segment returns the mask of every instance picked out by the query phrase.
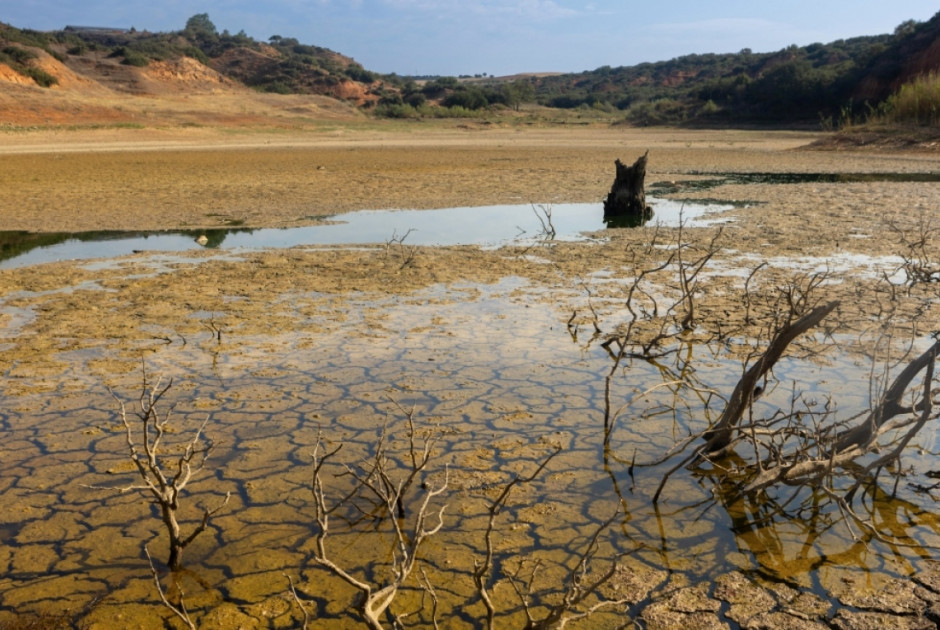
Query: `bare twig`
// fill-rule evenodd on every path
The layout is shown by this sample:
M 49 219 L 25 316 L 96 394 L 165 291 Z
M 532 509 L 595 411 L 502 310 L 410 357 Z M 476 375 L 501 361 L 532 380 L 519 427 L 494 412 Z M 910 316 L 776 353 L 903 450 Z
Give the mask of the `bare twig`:
M 300 598 L 295 588 L 292 578 L 287 573 L 283 573 L 284 577 L 288 580 L 290 593 L 291 593 L 293 601 L 298 605 L 303 615 L 303 622 L 300 630 L 307 630 L 310 619 L 309 613 L 306 607 Z
M 397 234 L 397 231 L 394 231 L 392 237 L 385 242 L 385 252 L 388 256 L 393 245 L 399 256 L 401 263 L 399 267 L 399 271 L 404 269 L 407 266 L 413 263 L 417 253 L 418 245 L 412 245 L 406 246 L 405 241 L 410 234 L 415 230 L 411 227 L 400 238 Z
M 578 612 L 574 611 L 592 597 L 622 569 L 616 561 L 612 562 L 605 572 L 589 581 L 590 566 L 596 555 L 598 548 L 598 539 L 610 526 L 620 514 L 619 508 L 608 520 L 598 526 L 579 556 L 577 562 L 570 572 L 560 601 L 550 606 L 544 617 L 537 619 L 533 616 L 529 602 L 537 564 L 527 585 L 523 589 L 511 578 L 511 583 L 521 601 L 528 620 L 525 627 L 529 630 L 546 630 L 550 628 L 564 628 L 568 623 L 587 618 L 603 609 L 623 605 L 629 602 L 628 598 L 610 600 L 602 597 L 586 608 Z

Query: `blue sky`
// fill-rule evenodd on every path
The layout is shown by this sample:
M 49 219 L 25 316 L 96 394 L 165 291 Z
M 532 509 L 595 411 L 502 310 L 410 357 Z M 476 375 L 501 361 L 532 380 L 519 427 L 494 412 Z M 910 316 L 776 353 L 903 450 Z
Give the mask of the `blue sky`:
M 69 24 L 134 27 L 139 30 L 166 31 L 181 30 L 190 16 L 206 12 L 219 31 L 244 32 L 264 42 L 271 36 L 294 37 L 302 43 L 322 46 L 352 57 L 371 71 L 409 75 L 507 74 L 550 71 L 577 72 L 606 65 L 617 66 L 664 60 L 691 53 L 736 52 L 747 47 L 756 52 L 774 51 L 786 47 L 889 32 L 909 18 L 924 22 L 940 10 L 937 0 L 683 0 L 598 0 L 579 2 L 568 0 L 209 0 L 198 2 L 171 0 L 0 0 L 0 21 L 22 28 L 57 30 Z

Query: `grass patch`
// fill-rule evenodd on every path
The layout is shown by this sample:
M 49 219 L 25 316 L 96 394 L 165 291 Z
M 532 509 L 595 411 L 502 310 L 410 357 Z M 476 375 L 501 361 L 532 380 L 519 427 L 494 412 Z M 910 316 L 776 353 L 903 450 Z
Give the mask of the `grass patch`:
M 891 124 L 911 125 L 929 127 L 940 127 L 940 74 L 932 72 L 904 85 L 884 102 L 880 117 L 880 122 Z

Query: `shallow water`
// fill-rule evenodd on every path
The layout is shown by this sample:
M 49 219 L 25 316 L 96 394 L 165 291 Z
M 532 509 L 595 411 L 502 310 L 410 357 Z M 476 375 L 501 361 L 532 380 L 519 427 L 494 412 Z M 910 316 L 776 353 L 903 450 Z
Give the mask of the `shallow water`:
M 296 295 L 290 298 L 308 334 L 246 337 L 235 334 L 129 348 L 106 338 L 94 349 L 71 352 L 65 343 L 46 374 L 19 374 L 1 382 L 0 499 L 7 508 L 0 514 L 0 613 L 80 605 L 107 593 L 100 615 L 120 610 L 130 626 L 158 610 L 141 546 L 163 560 L 165 539 L 151 505 L 142 494 L 110 492 L 88 486 L 125 487 L 134 483 L 110 385 L 123 400 L 134 401 L 140 393 L 142 349 L 148 372 L 175 379 L 167 401 L 177 403 L 178 430 L 167 439 L 174 444 L 209 416 L 206 435 L 217 445 L 205 473 L 189 487 L 187 527 L 199 518 L 195 505 L 214 505 L 224 492 L 233 492 L 231 503 L 185 553 L 187 605 L 202 612 L 232 601 L 242 606 L 284 607 L 285 572 L 293 575 L 320 618 L 347 621 L 351 591 L 314 564 L 310 461 L 320 431 L 327 446 L 345 445 L 326 471 L 328 500 L 339 501 L 351 484 L 341 465 L 357 466 L 374 456 L 384 425 L 396 474 L 407 465 L 406 410 L 420 426 L 439 433 L 426 480 L 434 488 L 450 468 L 443 529 L 420 553 L 443 604 L 467 628 L 475 614 L 471 571 L 483 548 L 487 503 L 517 474 L 527 475 L 558 446 L 562 449 L 537 479 L 516 491 L 499 517 L 495 577 L 512 574 L 520 558 L 539 558 L 545 565 L 537 590 L 551 593 L 598 525 L 621 509 L 600 543 L 599 564 L 621 554 L 647 590 L 708 580 L 734 568 L 822 593 L 850 575 L 876 585 L 879 576 L 908 575 L 926 555 L 918 545 L 940 545 L 940 527 L 920 496 L 901 484 L 898 499 L 871 501 L 871 510 L 892 534 L 911 536 L 914 548 L 890 547 L 870 537 L 857 540 L 831 510 L 772 518 L 763 505 L 729 500 L 709 477 L 678 472 L 658 508 L 649 500 L 667 466 L 645 466 L 720 411 L 689 388 L 663 385 L 677 380 L 728 393 L 742 367 L 719 346 L 682 346 L 662 361 L 626 361 L 613 382 L 613 396 L 620 411 L 607 449 L 604 443 L 604 380 L 613 362 L 586 330 L 574 334 L 564 325 L 568 317 L 544 303 L 542 294 L 522 280 L 508 278 L 495 285 L 436 286 L 404 298 L 369 299 L 359 296 Z M 787 404 L 793 384 L 811 396 L 837 392 L 839 412 L 848 415 L 867 408 L 868 367 L 835 355 L 822 365 L 794 359 L 781 362 L 758 412 Z M 335 560 L 361 576 L 381 575 L 391 552 L 391 538 L 354 510 L 338 511 L 327 545 Z M 930 433 L 904 465 L 927 471 L 936 436 Z M 496 597 L 501 610 L 518 621 L 519 603 L 505 583 Z
M 34 234 L 19 232 L 0 232 L 0 269 L 20 267 L 52 261 L 121 256 L 140 251 L 183 251 L 204 248 L 230 250 L 284 248 L 305 245 L 348 245 L 385 243 L 397 238 L 409 245 L 473 245 L 496 247 L 512 243 L 526 245 L 549 238 L 545 228 L 554 227 L 555 233 L 550 238 L 570 241 L 588 239 L 587 233 L 605 229 L 602 204 L 548 204 L 544 205 L 510 205 L 422 210 L 368 210 L 341 214 L 329 217 L 331 224 L 281 229 L 249 229 L 239 228 L 132 234 L 124 232 L 100 232 L 77 234 Z M 676 227 L 681 219 L 691 226 L 704 222 L 706 213 L 730 209 L 728 204 L 679 202 L 666 199 L 649 198 L 654 214 L 650 222 Z M 207 238 L 203 246 L 196 241 L 201 237 Z

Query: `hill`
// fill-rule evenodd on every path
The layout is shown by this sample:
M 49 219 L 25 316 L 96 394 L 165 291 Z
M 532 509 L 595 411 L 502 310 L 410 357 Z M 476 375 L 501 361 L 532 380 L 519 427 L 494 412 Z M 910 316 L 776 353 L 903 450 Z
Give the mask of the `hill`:
M 940 68 L 940 12 L 926 23 L 904 22 L 891 34 L 860 37 L 759 54 L 747 49 L 734 53 L 688 55 L 666 61 L 613 68 L 608 66 L 581 73 L 462 78 L 440 77 L 417 80 L 369 72 L 354 60 L 335 51 L 275 35 L 266 42 L 257 41 L 243 33 L 218 32 L 206 13 L 192 16 L 181 31 L 162 33 L 121 29 L 70 27 L 54 32 L 35 32 L 0 24 L 0 101 L 9 105 L 0 124 L 28 120 L 52 124 L 95 104 L 70 104 L 68 94 L 102 98 L 188 96 L 238 94 L 249 100 L 268 94 L 321 97 L 316 106 L 355 116 L 351 106 L 389 117 L 468 116 L 496 107 L 518 109 L 526 102 L 552 108 L 597 110 L 638 125 L 669 124 L 728 125 L 736 124 L 841 126 L 873 112 L 904 84 Z M 120 107 L 102 102 L 97 105 L 121 118 Z M 287 104 L 262 98 L 260 108 Z M 141 110 L 126 119 L 139 121 Z M 336 100 L 348 105 L 329 104 L 324 99 Z
M 898 26 L 893 34 L 860 37 L 800 47 L 794 46 L 772 53 L 755 53 L 748 49 L 736 53 L 689 55 L 667 61 L 615 68 L 607 66 L 583 73 L 541 78 L 533 81 L 538 102 L 555 107 L 588 107 L 623 110 L 636 124 L 654 124 L 662 122 L 737 123 L 802 123 L 837 122 L 840 117 L 855 117 L 878 104 L 914 77 L 940 69 L 940 13 L 925 23 L 910 21 Z

